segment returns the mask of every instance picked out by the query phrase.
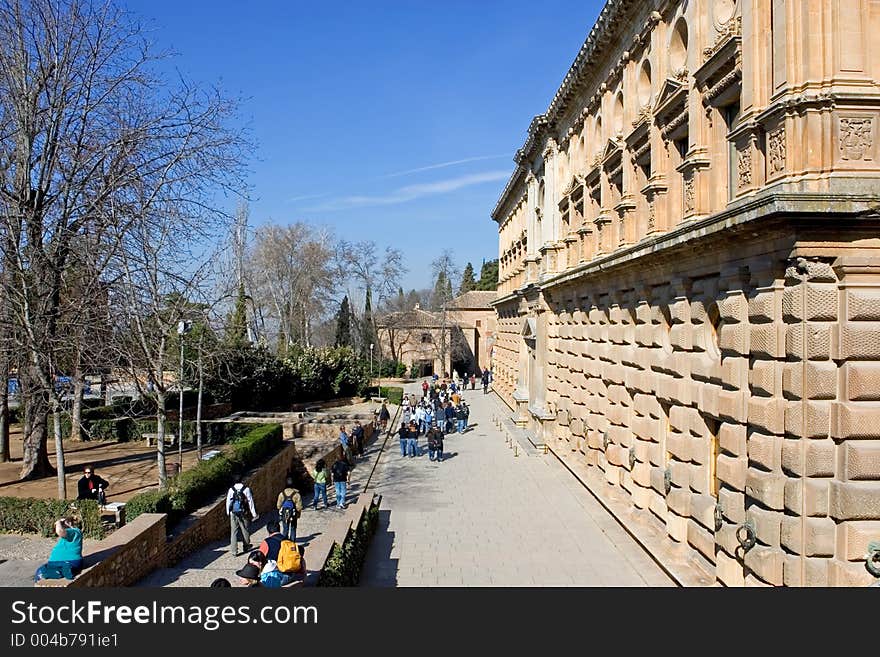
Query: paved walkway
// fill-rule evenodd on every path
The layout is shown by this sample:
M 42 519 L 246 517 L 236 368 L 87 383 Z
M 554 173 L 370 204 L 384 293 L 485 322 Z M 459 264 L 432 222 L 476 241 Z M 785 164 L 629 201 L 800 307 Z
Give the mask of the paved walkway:
M 235 586 L 239 585 L 235 572 L 246 563 L 246 555 L 233 557 L 230 551 L 228 536 L 222 540 L 212 542 L 171 567 L 157 570 L 139 582 L 136 586 L 159 587 L 197 587 L 208 586 L 216 578 L 226 578 Z M 311 508 L 312 491 L 301 491 L 305 506 L 297 527 L 297 542 L 305 547 L 306 566 L 310 567 L 308 544 L 323 532 L 332 520 L 340 518 L 344 512 L 335 509 L 335 491 L 331 482 L 328 486 L 328 500 L 332 507 L 324 509 L 323 502 L 317 511 Z M 349 504 L 355 500 L 362 490 L 381 446 L 381 438 L 369 445 L 351 473 L 347 494 Z M 252 523 L 251 543 L 255 548 L 267 536 L 266 521 L 277 518 L 277 512 L 272 510 L 261 514 L 257 522 Z
M 671 586 L 675 584 L 553 456 L 514 454 L 490 419 L 497 399 L 478 390 L 466 392 L 473 428 L 465 433 L 448 436 L 444 444 L 446 458 L 441 464 L 428 460 L 424 436 L 420 439 L 424 455 L 417 458 L 400 457 L 397 438 L 390 439 L 369 488 L 383 494 L 378 530 L 369 550 L 360 583 L 364 586 Z M 406 390 L 422 392 L 416 383 Z

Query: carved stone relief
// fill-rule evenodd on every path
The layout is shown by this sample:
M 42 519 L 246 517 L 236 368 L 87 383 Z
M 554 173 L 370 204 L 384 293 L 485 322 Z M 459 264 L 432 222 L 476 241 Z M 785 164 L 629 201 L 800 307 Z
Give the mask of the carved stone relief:
M 869 154 L 873 147 L 873 117 L 847 118 L 841 117 L 839 121 L 839 146 L 842 160 L 863 160 Z
M 786 138 L 784 125 L 776 130 L 768 134 L 767 147 L 770 171 L 771 175 L 784 170 L 786 161 Z
M 690 174 L 685 177 L 684 184 L 684 196 L 685 212 L 692 212 L 695 207 L 695 180 L 693 174 Z
M 738 152 L 738 188 L 741 189 L 751 185 L 752 180 L 751 163 L 752 165 L 751 152 L 747 146 L 745 149 Z

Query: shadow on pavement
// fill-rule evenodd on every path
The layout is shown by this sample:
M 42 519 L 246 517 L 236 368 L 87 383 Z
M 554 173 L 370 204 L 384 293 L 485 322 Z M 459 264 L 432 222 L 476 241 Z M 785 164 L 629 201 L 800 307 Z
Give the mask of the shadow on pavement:
M 389 531 L 391 510 L 380 510 L 376 531 L 370 543 L 361 574 L 358 586 L 367 587 L 395 587 L 399 584 L 397 578 L 398 566 L 398 559 L 390 557 L 396 533 Z

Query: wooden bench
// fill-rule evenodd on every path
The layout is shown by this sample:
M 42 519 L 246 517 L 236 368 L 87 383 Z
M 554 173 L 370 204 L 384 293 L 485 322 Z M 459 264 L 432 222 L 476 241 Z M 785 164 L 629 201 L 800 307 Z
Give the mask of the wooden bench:
M 141 437 L 145 440 L 148 447 L 152 446 L 157 443 L 158 437 L 158 433 L 143 433 Z M 165 444 L 173 446 L 176 440 L 176 436 L 173 434 L 166 433 L 164 437 L 165 437 Z

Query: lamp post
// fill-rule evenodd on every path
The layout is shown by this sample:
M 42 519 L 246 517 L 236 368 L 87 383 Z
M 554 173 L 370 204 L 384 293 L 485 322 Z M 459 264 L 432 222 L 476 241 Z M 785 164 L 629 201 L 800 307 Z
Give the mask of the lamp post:
M 182 319 L 178 324 L 177 332 L 179 337 L 180 356 L 179 389 L 178 448 L 178 472 L 182 472 L 182 445 L 183 423 L 183 388 L 184 366 L 184 357 L 183 336 L 191 330 L 191 322 Z

